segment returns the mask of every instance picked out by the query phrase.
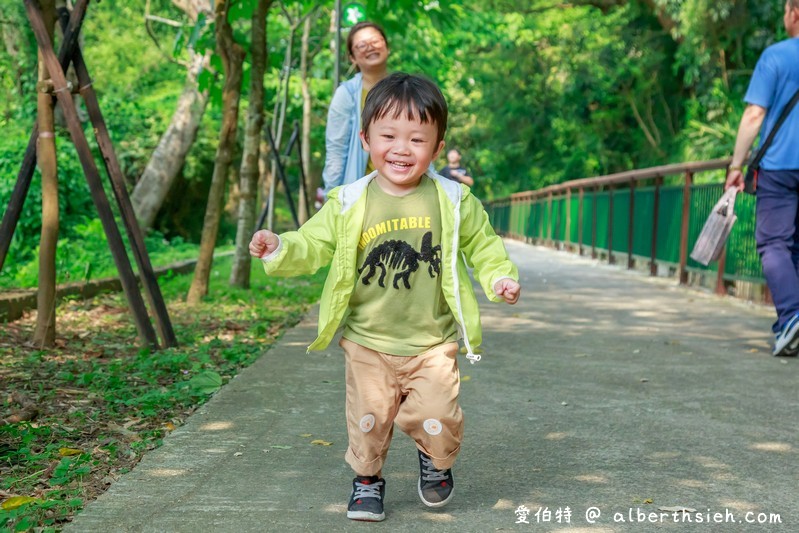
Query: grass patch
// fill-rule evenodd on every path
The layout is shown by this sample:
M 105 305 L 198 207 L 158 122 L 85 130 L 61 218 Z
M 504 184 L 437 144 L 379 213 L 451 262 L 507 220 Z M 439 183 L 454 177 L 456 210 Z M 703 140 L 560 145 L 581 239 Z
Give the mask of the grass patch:
M 56 283 L 84 282 L 118 275 L 115 262 L 109 248 L 103 228 L 98 218 L 79 225 L 74 229 L 80 235 L 76 238 L 62 237 L 58 240 L 56 262 Z M 198 245 L 184 241 L 178 237 L 169 241 L 157 232 L 149 232 L 145 238 L 145 244 L 150 261 L 155 268 L 169 265 L 181 260 L 195 259 L 198 254 Z M 0 274 L 0 290 L 34 288 L 38 286 L 39 258 L 38 249 L 20 258 L 11 253 Z M 123 240 L 130 264 L 136 268 L 127 235 L 123 233 Z M 232 246 L 217 246 L 217 252 L 232 250 Z
M 69 301 L 60 305 L 57 312 L 57 347 L 41 351 L 29 346 L 36 318 L 32 313 L 0 329 L 0 381 L 3 385 L 0 412 L 0 428 L 0 531 L 55 531 L 122 474 L 130 470 L 148 450 L 158 447 L 164 438 L 237 373 L 257 359 L 288 328 L 292 327 L 319 297 L 325 273 L 289 279 L 267 278 L 256 261 L 253 265 L 251 291 L 228 287 L 231 257 L 215 260 L 208 298 L 199 307 L 186 307 L 185 300 L 192 275 L 171 275 L 159 280 L 180 347 L 153 352 L 137 344 L 135 327 L 123 294 L 104 295 L 89 301 Z M 29 420 L 15 421 L 20 416 Z

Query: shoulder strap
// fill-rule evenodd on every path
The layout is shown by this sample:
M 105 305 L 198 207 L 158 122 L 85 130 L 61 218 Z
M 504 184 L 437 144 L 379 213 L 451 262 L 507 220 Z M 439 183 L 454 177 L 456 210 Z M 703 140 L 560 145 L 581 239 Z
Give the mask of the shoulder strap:
M 797 90 L 789 102 L 784 107 L 777 121 L 772 129 L 766 139 L 759 148 L 757 153 L 753 159 L 749 166 L 758 167 L 767 150 L 774 138 L 777 132 L 784 122 L 799 99 L 799 90 Z

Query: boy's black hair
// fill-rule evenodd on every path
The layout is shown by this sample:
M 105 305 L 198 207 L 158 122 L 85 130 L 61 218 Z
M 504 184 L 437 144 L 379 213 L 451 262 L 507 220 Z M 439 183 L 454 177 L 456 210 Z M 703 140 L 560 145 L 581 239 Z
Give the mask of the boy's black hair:
M 368 93 L 362 113 L 362 131 L 367 134 L 369 125 L 373 122 L 387 116 L 396 119 L 406 112 L 408 120 L 419 120 L 423 123 L 431 123 L 437 126 L 437 143 L 443 140 L 447 126 L 448 110 L 446 101 L 438 86 L 425 77 L 398 72 L 389 75 L 375 85 Z

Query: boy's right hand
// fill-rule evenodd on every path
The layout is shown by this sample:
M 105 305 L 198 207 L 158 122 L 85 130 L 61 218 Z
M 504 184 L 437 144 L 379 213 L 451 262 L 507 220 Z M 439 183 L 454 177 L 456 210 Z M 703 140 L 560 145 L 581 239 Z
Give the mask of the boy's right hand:
M 261 258 L 270 254 L 277 249 L 279 242 L 277 235 L 270 231 L 266 230 L 258 230 L 253 236 L 249 245 L 249 250 L 251 255 L 257 258 Z

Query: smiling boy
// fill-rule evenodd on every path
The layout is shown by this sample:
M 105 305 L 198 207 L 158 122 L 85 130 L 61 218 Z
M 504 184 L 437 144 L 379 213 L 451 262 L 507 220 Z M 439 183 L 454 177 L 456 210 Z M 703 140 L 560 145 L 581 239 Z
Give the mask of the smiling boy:
M 474 276 L 490 299 L 515 304 L 519 296 L 518 270 L 509 259 L 501 239 L 495 234 L 479 201 L 464 186 L 429 171 L 430 164 L 443 148 L 447 121 L 447 103 L 436 85 L 422 77 L 397 72 L 377 83 L 368 95 L 363 111 L 361 139 L 377 170 L 351 184 L 331 190 L 327 204 L 299 230 L 278 236 L 264 229 L 255 233 L 250 244 L 250 254 L 263 260 L 266 274 L 291 276 L 314 272 L 324 265 L 331 265 L 320 302 L 319 334 L 308 350 L 324 349 L 343 326 L 341 345 L 345 353 L 346 409 L 349 443 L 345 458 L 356 474 L 346 516 L 353 520 L 380 521 L 384 519 L 385 480 L 381 474 L 395 424 L 416 442 L 420 470 L 416 488 L 423 504 L 440 508 L 453 498 L 454 481 L 451 468 L 459 452 L 463 433 L 463 417 L 459 404 L 458 338 L 462 339 L 471 363 L 481 358 L 473 352 L 482 341 L 477 301 L 466 267 L 474 267 Z

